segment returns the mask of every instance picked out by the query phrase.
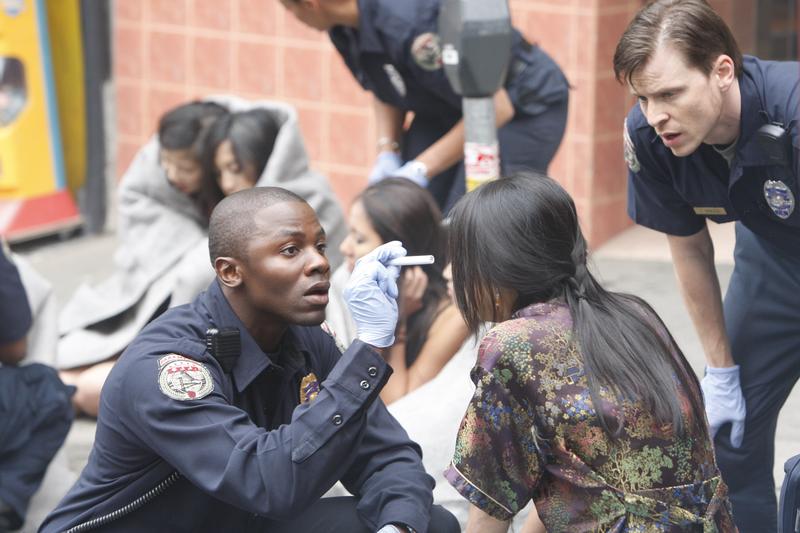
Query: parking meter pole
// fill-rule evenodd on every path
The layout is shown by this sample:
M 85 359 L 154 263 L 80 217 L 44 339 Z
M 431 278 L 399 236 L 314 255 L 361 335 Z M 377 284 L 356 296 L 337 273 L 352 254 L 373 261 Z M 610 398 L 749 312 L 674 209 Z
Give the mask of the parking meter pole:
M 463 97 L 463 110 L 465 133 L 464 161 L 467 191 L 471 191 L 487 181 L 499 178 L 500 164 L 494 106 L 494 95 L 500 88 L 505 79 L 510 60 L 513 31 L 511 27 L 508 0 L 443 0 L 439 16 L 439 35 L 442 47 L 442 60 L 446 75 L 455 92 Z
M 499 151 L 495 121 L 494 99 L 492 97 L 474 98 L 464 97 L 463 102 L 463 112 L 465 127 L 465 135 L 464 160 L 467 192 L 471 191 L 490 180 L 498 179 L 500 175 L 500 166 Z

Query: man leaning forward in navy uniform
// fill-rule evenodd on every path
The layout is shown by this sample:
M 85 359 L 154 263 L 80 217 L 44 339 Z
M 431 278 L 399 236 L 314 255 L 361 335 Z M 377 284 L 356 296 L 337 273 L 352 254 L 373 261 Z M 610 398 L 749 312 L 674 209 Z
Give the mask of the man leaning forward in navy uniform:
M 444 70 L 445 53 L 438 33 L 438 18 L 444 0 L 279 0 L 303 25 L 328 33 L 332 43 L 359 85 L 373 94 L 377 157 L 368 178 L 370 184 L 392 176 L 406 178 L 429 190 L 445 214 L 465 192 L 463 98 L 453 90 Z M 503 175 L 522 169 L 546 171 L 561 142 L 567 122 L 569 84 L 560 68 L 538 45 L 530 43 L 514 28 L 507 77 L 494 97 L 499 153 L 481 154 L 486 157 L 499 156 Z
M 325 256 L 325 235 L 312 208 L 298 196 L 279 188 L 256 188 L 230 195 L 214 209 L 209 228 L 209 248 L 217 279 L 193 303 L 170 310 L 149 325 L 120 357 L 103 389 L 94 448 L 79 480 L 42 526 L 42 531 L 297 532 L 458 532 L 456 518 L 432 503 L 432 478 L 423 471 L 419 449 L 387 411 L 377 395 L 392 372 L 375 348 L 392 345 L 396 319 L 396 267 L 386 266 L 390 259 L 406 254 L 399 242 L 385 244 L 358 263 L 346 294 L 360 335 L 343 354 L 333 338 L 321 328 L 328 297 L 329 264 Z M 339 479 L 356 497 L 319 499 Z
M 702 0 L 658 0 L 640 10 L 619 41 L 614 59 L 615 74 L 638 98 L 640 104 L 631 110 L 625 124 L 625 155 L 630 170 L 628 212 L 636 222 L 667 234 L 682 293 L 706 355 L 707 365 L 702 384 L 710 427 L 714 435 L 718 464 L 730 490 L 735 520 L 741 532 L 769 533 L 776 530 L 776 502 L 773 476 L 774 440 L 778 413 L 800 374 L 800 212 L 797 208 L 800 147 L 797 129 L 800 68 L 797 62 L 772 62 L 742 55 L 731 33 L 720 17 Z M 736 221 L 735 269 L 723 304 L 706 219 L 718 222 Z

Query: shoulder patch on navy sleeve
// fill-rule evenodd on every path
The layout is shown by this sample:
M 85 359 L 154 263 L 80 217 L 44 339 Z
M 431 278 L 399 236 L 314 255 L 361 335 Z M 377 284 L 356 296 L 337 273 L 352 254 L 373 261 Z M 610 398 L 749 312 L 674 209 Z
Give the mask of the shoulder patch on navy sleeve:
M 427 71 L 433 71 L 443 68 L 441 40 L 438 35 L 432 32 L 427 32 L 421 34 L 414 39 L 411 48 L 411 54 L 418 66 Z
M 641 166 L 637 157 L 634 144 L 630 136 L 628 129 L 627 117 L 624 122 L 623 131 L 624 155 L 625 160 L 628 167 L 632 172 L 637 173 L 641 170 Z
M 175 400 L 184 401 L 201 399 L 211 393 L 214 389 L 213 380 L 209 371 L 202 363 L 178 354 L 170 354 L 159 359 L 159 372 L 158 379 L 160 390 L 167 396 Z
M 343 345 L 338 338 L 336 334 L 327 322 L 323 321 L 320 327 L 323 331 L 333 339 L 339 351 L 343 353 L 345 349 Z

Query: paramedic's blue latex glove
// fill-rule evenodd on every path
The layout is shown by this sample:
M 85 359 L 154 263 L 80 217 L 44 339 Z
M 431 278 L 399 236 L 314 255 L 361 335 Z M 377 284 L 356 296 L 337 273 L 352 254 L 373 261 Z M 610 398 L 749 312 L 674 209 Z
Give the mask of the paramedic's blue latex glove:
M 706 367 L 706 376 L 700 381 L 705 403 L 705 407 L 712 439 L 713 440 L 721 426 L 727 423 L 731 423 L 731 445 L 737 449 L 741 446 L 744 434 L 746 409 L 745 403 L 741 390 L 739 365 L 723 368 Z
M 400 241 L 392 241 L 382 245 L 358 260 L 344 291 L 344 296 L 357 329 L 357 338 L 373 346 L 381 348 L 391 346 L 394 342 L 394 334 L 398 317 L 397 297 L 399 293 L 396 281 L 401 268 L 394 266 L 387 266 L 389 261 L 407 254 Z
M 402 177 L 410 180 L 424 188 L 428 187 L 427 167 L 425 164 L 418 161 L 409 161 L 392 174 L 393 177 Z
M 402 165 L 402 160 L 399 154 L 393 151 L 383 151 L 380 152 L 372 169 L 368 177 L 368 183 L 371 184 L 378 182 L 394 174 Z

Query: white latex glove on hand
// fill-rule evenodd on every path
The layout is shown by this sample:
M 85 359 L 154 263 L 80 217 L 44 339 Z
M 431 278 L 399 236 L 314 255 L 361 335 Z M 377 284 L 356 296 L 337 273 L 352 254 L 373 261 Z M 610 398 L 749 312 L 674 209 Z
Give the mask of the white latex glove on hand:
M 344 296 L 357 330 L 357 338 L 373 346 L 381 348 L 391 346 L 394 342 L 394 334 L 398 317 L 397 297 L 399 293 L 396 281 L 401 268 L 387 265 L 389 261 L 407 254 L 400 241 L 392 241 L 382 245 L 358 260 L 345 288 Z
M 402 177 L 410 180 L 424 188 L 428 187 L 427 167 L 424 163 L 414 160 L 406 163 L 392 174 L 393 177 Z
M 370 185 L 393 175 L 402 165 L 402 160 L 399 154 L 393 151 L 384 151 L 379 153 L 375 163 L 368 177 L 368 182 Z
M 741 390 L 739 365 L 723 368 L 707 367 L 705 377 L 700 381 L 705 403 L 705 407 L 712 439 L 713 440 L 721 426 L 727 423 L 732 423 L 730 438 L 732 446 L 736 448 L 740 447 L 744 436 L 746 408 L 744 399 Z

